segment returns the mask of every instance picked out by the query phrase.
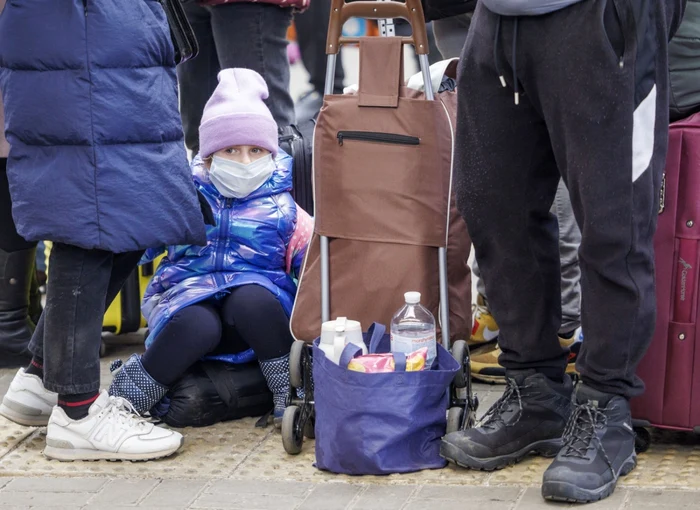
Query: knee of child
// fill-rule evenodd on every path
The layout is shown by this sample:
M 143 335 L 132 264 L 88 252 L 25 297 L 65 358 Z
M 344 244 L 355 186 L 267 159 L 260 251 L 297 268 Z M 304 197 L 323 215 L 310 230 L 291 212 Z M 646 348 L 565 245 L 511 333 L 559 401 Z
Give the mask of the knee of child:
M 219 343 L 222 333 L 222 328 L 221 319 L 218 310 L 212 306 L 206 305 L 192 305 L 179 311 L 170 319 L 170 323 L 183 331 L 188 331 L 188 334 L 196 335 L 198 342 L 204 342 L 208 340 L 212 344 L 209 350 L 213 350 Z

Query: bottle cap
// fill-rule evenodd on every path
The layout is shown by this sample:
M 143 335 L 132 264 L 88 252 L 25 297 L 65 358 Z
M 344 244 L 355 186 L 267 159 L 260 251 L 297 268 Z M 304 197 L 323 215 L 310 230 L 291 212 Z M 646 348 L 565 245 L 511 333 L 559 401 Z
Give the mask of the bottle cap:
M 421 296 L 420 292 L 406 292 L 404 295 L 406 303 L 415 305 L 420 303 L 420 300 Z

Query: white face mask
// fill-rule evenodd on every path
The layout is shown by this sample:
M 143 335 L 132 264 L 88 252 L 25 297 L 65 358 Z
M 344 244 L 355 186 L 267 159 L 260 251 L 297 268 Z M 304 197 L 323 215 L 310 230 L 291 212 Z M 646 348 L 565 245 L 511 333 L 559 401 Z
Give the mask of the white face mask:
M 249 164 L 244 164 L 217 156 L 213 156 L 210 172 L 210 178 L 212 183 L 223 196 L 229 198 L 245 198 L 267 181 L 275 170 L 276 166 L 273 156 L 270 154 Z

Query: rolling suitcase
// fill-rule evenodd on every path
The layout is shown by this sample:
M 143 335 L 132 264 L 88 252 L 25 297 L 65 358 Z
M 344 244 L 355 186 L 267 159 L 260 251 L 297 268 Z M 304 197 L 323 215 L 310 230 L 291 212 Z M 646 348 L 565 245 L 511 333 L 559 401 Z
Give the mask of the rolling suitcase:
M 656 256 L 657 322 L 652 343 L 638 369 L 638 375 L 645 381 L 646 391 L 642 396 L 632 400 L 632 413 L 636 427 L 650 426 L 670 429 L 700 432 L 700 316 L 700 281 L 698 269 L 700 262 L 700 113 L 670 125 L 667 163 L 662 186 L 658 224 L 654 242 Z M 638 428 L 638 437 L 648 444 L 648 431 Z

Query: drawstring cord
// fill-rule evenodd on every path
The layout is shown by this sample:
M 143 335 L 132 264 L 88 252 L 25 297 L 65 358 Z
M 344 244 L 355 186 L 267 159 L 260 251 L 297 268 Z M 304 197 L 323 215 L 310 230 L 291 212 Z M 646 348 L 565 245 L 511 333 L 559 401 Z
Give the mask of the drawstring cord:
M 517 16 L 514 20 L 512 50 L 513 85 L 514 91 L 514 101 L 516 105 L 520 105 L 520 87 L 517 75 L 517 49 L 518 27 L 518 19 Z M 494 64 L 502 87 L 507 87 L 507 85 L 500 62 L 499 56 L 501 52 L 501 40 L 502 16 L 498 16 L 498 19 L 496 27 L 493 56 L 494 60 Z
M 517 51 L 518 23 L 518 18 L 516 17 L 514 21 L 513 35 L 512 48 L 512 60 L 514 91 L 514 99 L 515 105 L 519 105 L 520 101 L 519 84 L 517 76 Z
M 495 39 L 494 44 L 494 62 L 497 73 L 502 86 L 504 89 L 507 85 L 500 65 L 499 56 L 501 43 L 500 38 L 501 29 L 502 25 L 502 17 L 498 15 L 498 21 L 496 27 Z

